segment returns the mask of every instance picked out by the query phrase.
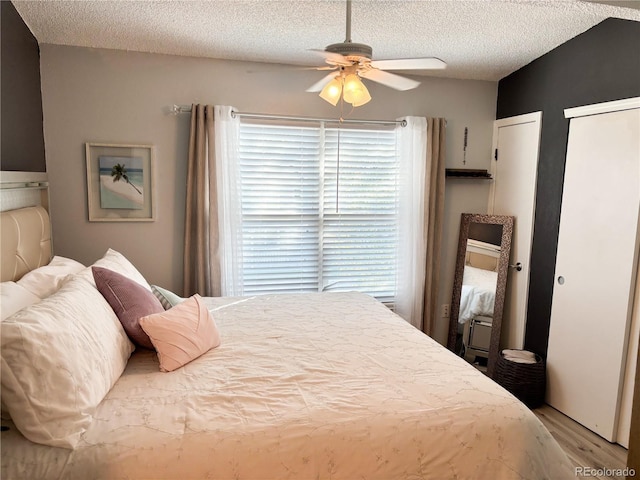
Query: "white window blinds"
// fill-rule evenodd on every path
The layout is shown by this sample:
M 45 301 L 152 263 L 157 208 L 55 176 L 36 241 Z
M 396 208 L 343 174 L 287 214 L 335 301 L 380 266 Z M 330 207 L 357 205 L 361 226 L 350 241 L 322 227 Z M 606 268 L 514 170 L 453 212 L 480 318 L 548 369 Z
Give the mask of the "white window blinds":
M 359 290 L 386 302 L 392 302 L 396 296 L 398 228 L 398 161 L 397 136 L 395 130 L 279 125 L 241 122 L 239 127 L 238 160 L 239 208 L 241 229 L 238 266 L 241 271 L 240 282 L 235 291 L 244 294 Z

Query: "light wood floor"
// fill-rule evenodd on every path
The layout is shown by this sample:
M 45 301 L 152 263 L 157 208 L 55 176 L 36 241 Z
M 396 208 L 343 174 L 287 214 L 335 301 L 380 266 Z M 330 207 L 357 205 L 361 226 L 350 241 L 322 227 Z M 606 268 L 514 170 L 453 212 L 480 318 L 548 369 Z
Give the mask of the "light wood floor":
M 600 470 L 609 469 L 625 469 L 627 459 L 627 450 L 618 444 L 612 444 L 548 405 L 532 410 L 548 429 L 566 453 L 575 467 L 588 467 Z M 616 479 L 625 480 L 622 476 L 577 476 L 574 478 L 605 479 Z

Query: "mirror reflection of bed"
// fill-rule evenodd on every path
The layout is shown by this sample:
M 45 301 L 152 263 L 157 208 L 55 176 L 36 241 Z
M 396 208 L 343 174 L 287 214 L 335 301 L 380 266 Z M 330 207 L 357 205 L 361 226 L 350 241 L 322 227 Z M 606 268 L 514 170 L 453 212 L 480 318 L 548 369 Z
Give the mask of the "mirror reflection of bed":
M 514 218 L 509 216 L 473 214 L 462 214 L 450 318 L 449 348 L 480 370 L 491 376 L 497 357 L 500 340 L 502 316 L 512 233 Z
M 461 350 L 460 355 L 480 368 L 486 367 L 488 356 L 493 319 L 497 278 L 497 271 L 500 254 L 500 244 L 487 243 L 473 238 L 468 238 L 463 277 L 458 321 L 462 326 Z M 501 225 L 490 225 L 490 227 L 498 227 L 498 243 L 501 238 L 502 229 Z M 472 224 L 472 228 L 480 224 Z

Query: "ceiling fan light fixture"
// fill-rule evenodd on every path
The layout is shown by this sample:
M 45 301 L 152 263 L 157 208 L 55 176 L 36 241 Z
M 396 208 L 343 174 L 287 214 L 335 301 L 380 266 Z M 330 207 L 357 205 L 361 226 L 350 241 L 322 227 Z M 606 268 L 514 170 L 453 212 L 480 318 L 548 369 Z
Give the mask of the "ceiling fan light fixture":
M 366 87 L 362 82 L 357 74 L 350 74 L 345 77 L 343 91 L 343 95 L 344 101 L 351 104 L 355 107 L 363 105 L 367 103 L 372 99 Z
M 372 60 L 372 47 L 365 44 L 351 42 L 351 8 L 352 0 L 346 0 L 346 37 L 344 42 L 328 45 L 324 50 L 316 49 L 310 50 L 323 57 L 327 65 L 314 68 L 318 70 L 339 71 L 339 75 L 329 74 L 306 90 L 310 92 L 321 92 L 320 97 L 335 106 L 341 100 L 350 104 L 354 107 L 364 105 L 370 101 L 371 97 L 367 89 L 359 77 L 363 77 L 370 81 L 401 91 L 409 90 L 417 87 L 421 82 L 386 71 L 388 70 L 423 70 L 442 69 L 446 68 L 446 63 L 440 59 L 435 57 L 390 59 L 384 60 Z
M 343 89 L 342 81 L 340 76 L 336 76 L 333 80 L 328 83 L 322 90 L 319 96 L 326 101 L 334 106 L 336 106 L 341 96 Z
M 358 107 L 363 105 L 367 103 L 371 100 L 371 96 L 366 88 L 363 83 L 363 88 L 362 92 L 359 92 L 358 97 L 357 99 L 352 102 L 353 107 Z

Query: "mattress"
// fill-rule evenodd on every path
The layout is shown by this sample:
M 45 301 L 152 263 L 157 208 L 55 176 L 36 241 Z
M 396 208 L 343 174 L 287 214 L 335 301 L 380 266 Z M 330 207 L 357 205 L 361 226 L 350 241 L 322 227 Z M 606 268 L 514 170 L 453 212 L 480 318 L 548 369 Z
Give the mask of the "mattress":
M 320 294 L 272 295 L 238 299 L 207 299 L 222 336 L 222 345 L 172 373 L 160 373 L 155 351 L 136 351 L 129 361 L 127 368 L 95 412 L 93 421 L 75 450 L 41 446 L 25 439 L 10 422 L 2 422 L 11 429 L 2 433 L 2 479 L 323 479 L 559 479 L 573 476 L 566 456 L 538 419 L 511 394 L 367 295 L 355 293 L 324 293 Z

